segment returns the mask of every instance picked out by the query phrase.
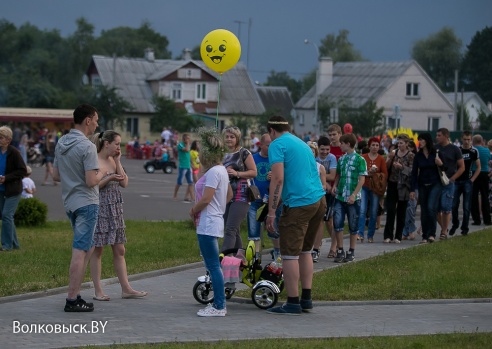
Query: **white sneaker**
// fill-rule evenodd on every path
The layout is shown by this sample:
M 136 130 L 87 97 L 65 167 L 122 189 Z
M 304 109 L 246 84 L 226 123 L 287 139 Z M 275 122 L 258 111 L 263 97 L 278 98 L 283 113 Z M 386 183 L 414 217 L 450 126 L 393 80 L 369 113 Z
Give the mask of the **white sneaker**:
M 209 304 L 206 308 L 202 309 L 197 312 L 197 315 L 201 317 L 222 317 L 226 315 L 228 313 L 227 312 L 226 308 L 219 310 L 215 308 L 214 308 L 212 304 Z

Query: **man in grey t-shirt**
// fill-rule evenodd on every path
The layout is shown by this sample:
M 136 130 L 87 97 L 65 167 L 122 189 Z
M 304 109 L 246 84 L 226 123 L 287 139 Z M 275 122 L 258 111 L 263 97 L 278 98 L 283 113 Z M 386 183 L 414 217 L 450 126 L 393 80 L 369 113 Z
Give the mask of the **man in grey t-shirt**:
M 99 203 L 99 183 L 103 175 L 99 170 L 97 151 L 96 147 L 87 137 L 95 132 L 98 125 L 98 114 L 97 109 L 89 105 L 79 105 L 74 112 L 74 128 L 59 140 L 56 146 L 55 151 L 53 178 L 62 184 L 62 196 L 65 209 L 71 223 L 74 235 L 72 249 L 72 255 L 69 272 L 69 288 L 64 311 L 69 312 L 89 312 L 94 310 L 92 303 L 85 302 L 79 294 L 80 288 L 90 256 L 93 250 L 92 244 L 95 227 L 97 222 Z

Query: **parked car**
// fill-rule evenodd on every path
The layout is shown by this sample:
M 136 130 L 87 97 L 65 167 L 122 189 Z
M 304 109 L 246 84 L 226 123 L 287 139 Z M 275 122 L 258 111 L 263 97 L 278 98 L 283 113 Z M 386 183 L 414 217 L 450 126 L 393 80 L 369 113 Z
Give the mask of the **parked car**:
M 170 174 L 174 171 L 172 170 L 177 168 L 176 163 L 174 160 L 163 161 L 155 159 L 154 160 L 150 160 L 145 162 L 144 166 L 143 166 L 147 173 L 153 173 L 157 170 L 158 170 L 162 169 L 164 173 L 169 174 Z

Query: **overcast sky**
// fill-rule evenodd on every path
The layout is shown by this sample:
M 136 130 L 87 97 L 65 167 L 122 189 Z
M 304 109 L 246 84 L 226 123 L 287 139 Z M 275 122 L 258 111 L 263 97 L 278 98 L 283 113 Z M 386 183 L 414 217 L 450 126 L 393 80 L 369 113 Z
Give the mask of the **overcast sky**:
M 252 78 L 261 82 L 265 81 L 271 70 L 288 72 L 291 77 L 298 79 L 316 67 L 316 52 L 314 46 L 303 44 L 306 38 L 318 44 L 328 34 L 336 34 L 342 28 L 350 31 L 349 39 L 364 57 L 372 61 L 393 61 L 410 59 L 411 47 L 416 40 L 425 38 L 446 26 L 451 27 L 466 46 L 476 32 L 492 24 L 492 1 L 488 0 L 277 0 L 88 0 L 81 1 L 68 0 L 0 0 L 0 17 L 20 26 L 27 21 L 41 29 L 59 29 L 63 37 L 72 34 L 76 28 L 75 19 L 84 17 L 95 26 L 97 36 L 104 30 L 120 26 L 139 27 L 144 20 L 148 20 L 156 31 L 168 38 L 173 57 L 178 56 L 184 48 L 191 48 L 200 44 L 203 38 L 209 31 L 220 28 L 228 29 L 237 35 L 242 45 L 241 61 L 248 64 Z M 248 51 L 248 22 L 251 18 L 252 23 L 249 38 L 249 56 Z

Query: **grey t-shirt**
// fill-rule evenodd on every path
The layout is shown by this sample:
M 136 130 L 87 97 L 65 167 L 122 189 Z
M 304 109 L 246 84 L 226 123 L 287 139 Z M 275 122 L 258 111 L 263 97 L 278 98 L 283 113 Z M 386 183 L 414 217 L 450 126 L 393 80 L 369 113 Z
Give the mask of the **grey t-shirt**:
M 55 157 L 53 166 L 58 169 L 60 175 L 62 187 L 62 197 L 65 209 L 72 212 L 76 211 L 78 208 L 93 204 L 99 204 L 99 187 L 97 186 L 90 188 L 86 185 L 85 171 L 94 170 L 99 169 L 98 159 L 96 146 L 80 131 L 72 128 L 69 133 L 59 139 L 55 149 Z
M 446 170 L 446 175 L 450 178 L 456 173 L 457 169 L 457 161 L 463 158 L 462 154 L 459 148 L 453 144 L 450 143 L 444 147 L 438 144 L 434 147 L 439 151 L 439 157 L 443 163 Z

